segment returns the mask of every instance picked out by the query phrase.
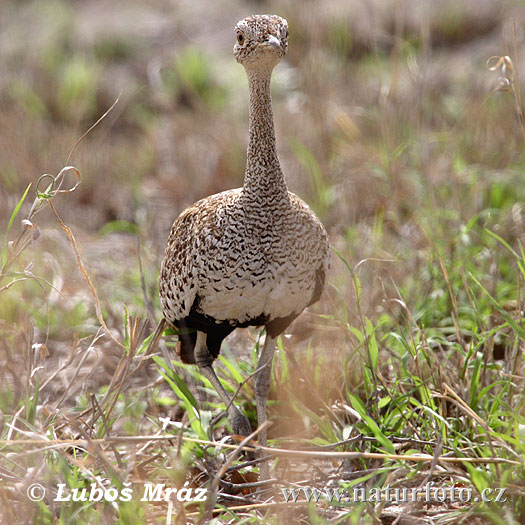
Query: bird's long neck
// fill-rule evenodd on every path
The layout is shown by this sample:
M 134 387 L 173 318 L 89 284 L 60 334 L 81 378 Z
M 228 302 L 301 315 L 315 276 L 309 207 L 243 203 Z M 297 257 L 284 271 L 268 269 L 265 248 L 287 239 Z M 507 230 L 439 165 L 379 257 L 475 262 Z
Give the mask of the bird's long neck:
M 247 196 L 256 198 L 260 201 L 272 202 L 282 198 L 287 198 L 287 189 L 277 154 L 270 90 L 271 71 L 248 70 L 249 94 L 249 143 L 247 153 L 247 161 L 243 191 Z

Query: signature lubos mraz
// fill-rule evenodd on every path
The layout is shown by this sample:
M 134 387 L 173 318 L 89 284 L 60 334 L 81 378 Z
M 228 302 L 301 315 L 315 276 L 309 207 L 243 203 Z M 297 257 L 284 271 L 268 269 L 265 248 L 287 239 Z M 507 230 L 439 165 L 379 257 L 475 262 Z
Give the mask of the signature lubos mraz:
M 96 502 L 101 501 L 112 502 L 119 501 L 124 502 L 132 500 L 134 495 L 134 488 L 131 483 L 124 483 L 122 488 L 108 487 L 95 483 L 91 483 L 89 487 L 69 489 L 66 484 L 61 483 L 57 485 L 57 495 L 53 501 L 60 502 L 70 501 L 77 502 Z M 183 487 L 177 488 L 166 487 L 165 483 L 145 483 L 140 494 L 140 501 L 154 501 L 158 502 L 176 499 L 181 502 L 186 501 L 204 502 L 206 499 L 206 489 L 189 487 L 187 482 Z

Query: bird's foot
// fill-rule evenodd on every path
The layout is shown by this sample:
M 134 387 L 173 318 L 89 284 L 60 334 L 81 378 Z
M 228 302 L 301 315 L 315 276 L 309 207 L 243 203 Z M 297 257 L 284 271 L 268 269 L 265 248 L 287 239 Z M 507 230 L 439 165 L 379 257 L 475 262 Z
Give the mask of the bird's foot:
M 234 433 L 241 436 L 246 436 L 251 435 L 252 431 L 250 423 L 247 417 L 239 411 L 232 417 L 231 421 Z M 254 452 L 249 451 L 244 453 L 246 458 L 250 461 L 255 459 L 255 455 Z
M 231 421 L 233 430 L 235 434 L 243 436 L 249 436 L 252 432 L 251 426 L 248 419 L 245 415 L 239 412 L 233 416 Z

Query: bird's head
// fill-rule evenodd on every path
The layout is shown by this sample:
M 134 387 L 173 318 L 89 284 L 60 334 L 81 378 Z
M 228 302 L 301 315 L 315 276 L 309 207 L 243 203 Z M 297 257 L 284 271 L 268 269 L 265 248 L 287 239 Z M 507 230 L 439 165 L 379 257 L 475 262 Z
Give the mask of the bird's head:
M 271 69 L 276 65 L 285 54 L 287 49 L 288 31 L 288 25 L 286 20 L 276 15 L 252 15 L 238 22 L 235 28 L 235 34 L 236 42 L 233 49 L 236 60 L 244 66 L 247 70 L 260 69 L 264 70 Z

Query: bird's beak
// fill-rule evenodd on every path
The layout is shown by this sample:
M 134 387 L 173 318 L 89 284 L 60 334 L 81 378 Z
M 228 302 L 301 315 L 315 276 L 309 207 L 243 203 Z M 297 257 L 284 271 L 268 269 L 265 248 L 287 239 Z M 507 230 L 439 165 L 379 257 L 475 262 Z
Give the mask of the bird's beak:
M 275 36 L 270 34 L 267 38 L 266 42 L 265 43 L 270 46 L 273 47 L 280 49 L 282 48 L 281 41 Z

